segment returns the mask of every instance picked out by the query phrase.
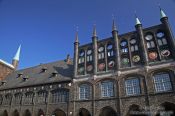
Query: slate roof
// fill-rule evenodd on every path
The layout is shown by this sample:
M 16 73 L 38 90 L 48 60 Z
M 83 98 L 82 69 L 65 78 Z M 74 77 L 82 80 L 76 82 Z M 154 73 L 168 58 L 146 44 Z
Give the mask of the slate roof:
M 60 61 L 58 61 L 45 64 L 41 64 L 37 66 L 20 70 L 14 72 L 7 76 L 5 80 L 2 81 L 7 83 L 5 83 L 5 84 L 0 86 L 0 90 L 14 88 L 22 87 L 26 86 L 30 86 L 44 84 L 57 82 L 70 81 L 72 80 L 73 74 L 73 66 L 72 62 L 69 64 L 64 60 Z M 56 77 L 53 77 L 53 72 L 57 72 L 58 73 Z M 44 72 L 41 70 L 45 67 L 47 68 L 46 72 Z M 24 73 L 23 74 L 20 78 L 19 75 L 20 73 Z M 26 77 L 28 78 L 25 82 L 24 79 L 22 79 Z

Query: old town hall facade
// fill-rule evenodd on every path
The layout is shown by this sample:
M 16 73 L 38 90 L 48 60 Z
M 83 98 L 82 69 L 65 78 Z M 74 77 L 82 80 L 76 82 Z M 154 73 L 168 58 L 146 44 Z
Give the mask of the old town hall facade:
M 174 116 L 175 114 L 175 44 L 173 34 L 170 28 L 168 18 L 165 14 L 161 8 L 160 12 L 161 16 L 161 23 L 144 29 L 137 16 L 136 21 L 135 30 L 131 32 L 119 35 L 114 21 L 112 27 L 112 36 L 108 38 L 98 40 L 95 25 L 93 31 L 92 42 L 84 45 L 79 45 L 78 34 L 77 32 L 74 46 L 74 58 L 72 59 L 68 55 L 66 60 L 58 61 L 45 64 L 41 64 L 37 66 L 20 70 L 13 71 L 0 82 L 0 116 L 161 116 L 159 115 Z M 14 63 L 16 67 L 18 62 Z M 19 49 L 18 51 L 18 59 L 19 57 Z M 14 67 L 8 64 L 9 66 Z

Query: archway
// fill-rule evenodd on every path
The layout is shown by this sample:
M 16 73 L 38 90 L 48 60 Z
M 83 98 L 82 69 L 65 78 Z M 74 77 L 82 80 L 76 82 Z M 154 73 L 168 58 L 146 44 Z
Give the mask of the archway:
M 53 112 L 52 116 L 66 116 L 65 112 L 59 109 L 57 109 Z
M 175 104 L 173 103 L 166 102 L 162 104 L 161 107 L 160 111 L 159 112 L 156 116 L 160 116 L 164 115 L 169 116 L 175 116 Z
M 79 112 L 78 116 L 91 116 L 89 111 L 87 109 L 83 108 L 82 107 L 79 111 Z
M 27 109 L 24 114 L 24 116 L 32 116 L 29 110 Z
M 18 110 L 16 110 L 14 111 L 12 116 L 19 116 L 19 114 Z
M 102 108 L 99 116 L 117 116 L 117 113 L 114 111 L 116 110 L 114 110 L 110 107 L 105 107 L 103 108 Z
M 143 114 L 146 112 L 142 112 L 142 111 L 138 105 L 133 104 L 133 106 L 132 104 L 129 108 L 129 112 L 128 110 L 127 116 L 146 116 L 146 114 Z
M 38 114 L 38 116 L 45 116 L 44 113 L 45 112 L 41 109 L 39 109 Z
M 4 110 L 3 115 L 4 116 L 8 116 L 8 114 L 7 110 Z

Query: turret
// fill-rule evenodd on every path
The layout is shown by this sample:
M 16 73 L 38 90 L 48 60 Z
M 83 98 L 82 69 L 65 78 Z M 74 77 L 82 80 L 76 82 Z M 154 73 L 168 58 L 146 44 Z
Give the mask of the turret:
M 135 15 L 136 22 L 135 26 L 139 39 L 140 39 L 140 43 L 142 47 L 141 47 L 143 52 L 142 53 L 143 59 L 146 66 L 148 65 L 148 58 L 146 46 L 145 42 L 144 37 L 142 26 L 141 22 L 137 16 L 136 17 L 136 13 Z
M 97 44 L 98 39 L 96 31 L 96 27 L 94 24 L 93 31 L 92 39 L 93 47 L 93 58 L 94 64 L 93 62 L 94 67 L 93 65 L 94 69 L 93 71 L 95 75 L 96 73 L 97 75 L 97 59 L 98 61 L 97 57 L 98 53 L 97 52 L 98 47 Z
M 78 53 L 79 43 L 78 36 L 78 32 L 77 30 L 74 44 L 74 77 L 78 76 L 77 75 L 78 63 Z
M 117 70 L 121 69 L 120 68 L 120 61 L 119 48 L 119 42 L 118 33 L 115 23 L 114 19 L 113 18 L 112 29 L 112 34 L 114 41 L 115 47 L 115 51 L 116 57 L 115 55 L 116 59 L 115 59 L 117 63 L 115 64 L 117 64 L 116 69 Z
M 14 66 L 15 70 L 18 68 L 19 61 L 21 48 L 21 44 L 18 48 L 18 49 L 12 61 L 12 65 Z
M 173 34 L 171 30 L 170 24 L 169 23 L 168 18 L 163 10 L 159 7 L 160 9 L 160 20 L 162 23 L 164 27 L 167 34 L 168 40 L 168 42 L 171 48 L 172 48 L 171 51 L 173 53 L 174 59 L 175 57 L 175 49 L 174 51 L 175 47 L 175 42 Z

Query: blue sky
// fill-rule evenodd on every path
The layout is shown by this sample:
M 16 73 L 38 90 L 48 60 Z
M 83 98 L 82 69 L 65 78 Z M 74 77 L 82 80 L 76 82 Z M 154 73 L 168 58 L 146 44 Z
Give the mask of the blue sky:
M 78 25 L 79 29 L 79 36 L 80 44 L 91 42 L 92 30 L 93 24 L 95 23 L 97 28 L 97 32 L 99 39 L 103 39 L 111 36 L 112 13 L 115 17 L 116 23 L 120 34 L 135 30 L 134 26 L 135 24 L 134 12 L 136 11 L 144 27 L 152 26 L 160 23 L 160 16 L 159 9 L 157 3 L 159 3 L 169 18 L 172 29 L 175 35 L 175 0 L 0 0 L 0 43 L 1 41 L 0 50 L 0 58 L 10 63 L 20 43 L 22 46 L 19 68 L 24 68 L 34 66 L 39 64 L 44 63 L 65 59 L 68 52 L 73 58 L 73 44 L 75 37 L 76 26 Z

